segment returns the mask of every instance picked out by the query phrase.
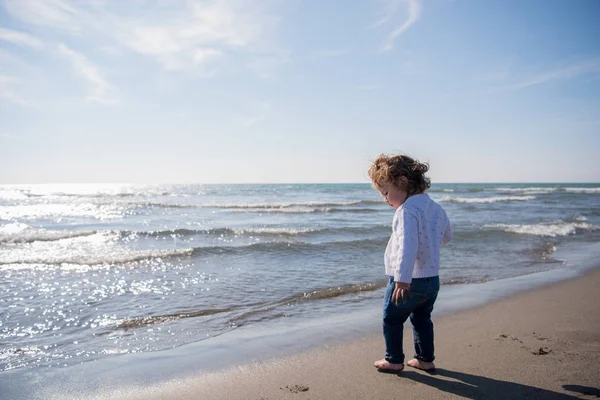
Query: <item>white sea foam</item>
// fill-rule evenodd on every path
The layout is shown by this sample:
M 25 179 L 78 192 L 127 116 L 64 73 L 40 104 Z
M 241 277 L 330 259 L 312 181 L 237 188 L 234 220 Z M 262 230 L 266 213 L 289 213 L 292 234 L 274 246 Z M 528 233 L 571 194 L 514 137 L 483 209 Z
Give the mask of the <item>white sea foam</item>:
M 30 229 L 29 225 L 22 223 L 11 223 L 0 226 L 0 236 L 3 235 L 13 235 L 18 234 L 28 229 Z
M 52 204 L 33 204 L 4 206 L 0 206 L 0 219 L 11 220 L 19 218 L 38 219 L 50 217 L 54 218 L 71 217 L 83 217 L 87 216 L 102 220 L 118 218 L 122 217 L 125 211 L 124 207 L 114 204 L 110 204 L 100 205 L 88 203 L 72 204 L 65 204 L 56 203 Z
M 494 187 L 496 188 L 487 189 L 485 190 L 490 190 L 502 192 L 518 193 L 523 192 L 533 192 L 531 191 L 539 192 L 548 193 L 556 191 L 559 188 L 555 187 L 526 187 L 514 188 L 498 187 Z
M 168 249 L 134 250 L 123 248 L 119 241 L 120 235 L 118 231 L 104 231 L 86 236 L 78 236 L 50 242 L 44 241 L 35 241 L 18 245 L 17 247 L 9 246 L 0 249 L 0 264 L 2 269 L 9 268 L 13 269 L 14 265 L 22 264 L 33 265 L 57 265 L 61 264 L 78 265 L 109 265 L 176 256 L 182 256 L 191 254 L 193 249 Z
M 486 189 L 487 190 L 491 190 L 501 192 L 517 193 L 528 194 L 546 194 L 553 193 L 557 191 L 563 191 L 575 193 L 600 193 L 600 187 L 523 187 L 517 188 L 495 187 L 496 188 Z
M 234 208 L 232 209 L 224 209 L 223 212 L 240 213 L 283 213 L 296 214 L 307 213 L 326 212 L 326 209 L 319 209 L 305 208 L 301 209 L 275 208 Z
M 380 203 L 372 200 L 356 200 L 358 201 L 320 202 L 268 202 L 246 203 L 236 203 L 214 204 L 216 203 L 208 204 L 200 204 L 201 207 L 207 207 L 231 209 L 277 209 L 297 207 L 318 207 L 341 206 L 352 206 L 367 203 Z
M 107 265 L 122 264 L 146 260 L 167 258 L 168 257 L 187 256 L 192 254 L 193 249 L 189 248 L 188 249 L 166 250 L 136 250 L 132 251 L 122 250 L 113 250 L 109 253 L 105 253 L 74 251 L 69 252 L 49 251 L 43 254 L 27 249 L 14 250 L 10 252 L 0 251 L 0 266 L 10 267 L 15 265 L 24 264 L 32 265 L 41 264 L 49 264 L 58 265 L 62 264 L 75 265 Z M 0 270 L 5 268 L 0 267 Z
M 454 189 L 440 188 L 431 188 L 427 191 L 430 192 L 448 192 L 446 193 L 454 192 Z
M 262 228 L 250 228 L 236 229 L 232 229 L 235 234 L 274 234 L 289 235 L 302 234 L 321 231 L 323 229 L 313 228 L 279 228 L 266 227 Z
M 579 193 L 588 193 L 590 194 L 595 193 L 599 193 L 600 195 L 600 187 L 592 188 L 582 188 L 569 187 L 563 189 L 568 192 Z
M 29 243 L 37 241 L 53 241 L 78 237 L 83 236 L 89 236 L 95 234 L 97 231 L 50 231 L 42 229 L 36 229 L 22 223 L 12 223 L 6 225 L 0 226 L 0 243 Z
M 0 189 L 0 199 L 3 200 L 24 200 L 28 199 L 28 196 L 20 190 L 4 189 Z
M 493 203 L 497 202 L 518 201 L 524 201 L 533 200 L 537 197 L 529 195 L 527 196 L 500 196 L 480 198 L 475 198 L 455 197 L 447 196 L 440 199 L 440 201 L 444 202 L 465 203 Z
M 573 235 L 578 229 L 591 231 L 600 229 L 600 227 L 583 222 L 563 223 L 547 224 L 529 224 L 531 225 L 523 224 L 497 224 L 485 225 L 484 228 L 491 229 L 499 229 L 508 232 L 527 235 L 555 237 Z
M 131 193 L 136 190 L 143 190 L 148 186 L 144 186 L 125 184 L 42 184 L 26 185 L 3 185 L 0 190 L 13 190 L 23 192 L 27 192 L 27 194 L 35 196 L 53 196 L 68 195 L 72 196 L 109 195 L 117 195 L 125 193 Z
M 532 190 L 530 191 L 525 191 L 521 193 L 524 195 L 533 195 L 546 194 L 550 194 L 554 192 L 554 190 Z

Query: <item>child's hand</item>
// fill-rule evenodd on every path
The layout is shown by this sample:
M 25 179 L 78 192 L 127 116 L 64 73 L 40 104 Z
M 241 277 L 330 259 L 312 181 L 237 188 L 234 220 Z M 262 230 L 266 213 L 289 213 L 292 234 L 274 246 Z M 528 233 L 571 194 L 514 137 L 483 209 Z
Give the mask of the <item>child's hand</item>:
M 392 296 L 392 301 L 398 306 L 401 299 L 403 303 L 406 303 L 409 295 L 410 295 L 410 283 L 400 282 L 395 282 L 395 289 Z

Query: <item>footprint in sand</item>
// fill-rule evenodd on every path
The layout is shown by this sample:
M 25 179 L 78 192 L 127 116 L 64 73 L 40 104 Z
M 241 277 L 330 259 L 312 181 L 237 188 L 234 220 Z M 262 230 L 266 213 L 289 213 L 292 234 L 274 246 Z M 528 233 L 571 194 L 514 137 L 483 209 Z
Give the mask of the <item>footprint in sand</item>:
M 548 341 L 549 339 L 549 338 L 539 335 L 537 335 L 534 331 L 533 333 L 533 337 L 537 339 L 538 340 L 544 341 Z
M 532 354 L 537 355 L 544 355 L 548 354 L 552 352 L 552 350 L 545 347 L 544 348 L 540 347 L 539 350 L 533 351 Z
M 308 386 L 293 384 L 295 385 L 286 385 L 285 388 L 279 388 L 282 390 L 287 390 L 293 393 L 296 393 L 305 392 L 309 390 L 309 388 Z
M 501 334 L 495 339 L 498 340 L 507 339 L 509 338 L 514 341 L 519 341 L 517 342 L 522 343 L 524 342 L 517 337 L 514 337 L 510 335 L 502 334 Z
M 522 346 L 522 348 L 528 350 L 531 354 L 538 355 L 547 355 L 553 351 L 547 347 L 541 347 L 536 350 L 531 349 L 526 346 Z M 499 334 L 496 340 L 502 341 L 505 339 L 510 339 L 513 341 L 517 341 L 522 344 L 525 343 L 517 337 L 505 334 Z M 545 341 L 549 341 L 549 338 L 537 334 L 533 331 L 533 337 L 538 340 Z

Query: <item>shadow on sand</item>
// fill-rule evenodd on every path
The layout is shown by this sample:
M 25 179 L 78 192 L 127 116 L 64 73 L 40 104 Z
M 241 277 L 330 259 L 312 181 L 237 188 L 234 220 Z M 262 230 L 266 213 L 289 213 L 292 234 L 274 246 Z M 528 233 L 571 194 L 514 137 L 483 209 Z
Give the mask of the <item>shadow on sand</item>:
M 428 385 L 444 392 L 471 399 L 479 399 L 483 400 L 496 399 L 566 399 L 580 399 L 578 397 L 532 386 L 489 378 L 482 376 L 447 370 L 438 368 L 433 373 L 425 374 L 413 371 L 404 371 L 398 376 Z M 589 394 L 600 392 L 597 389 L 574 385 L 563 385 L 564 389 L 580 393 Z M 437 377 L 442 377 L 447 379 L 441 379 Z

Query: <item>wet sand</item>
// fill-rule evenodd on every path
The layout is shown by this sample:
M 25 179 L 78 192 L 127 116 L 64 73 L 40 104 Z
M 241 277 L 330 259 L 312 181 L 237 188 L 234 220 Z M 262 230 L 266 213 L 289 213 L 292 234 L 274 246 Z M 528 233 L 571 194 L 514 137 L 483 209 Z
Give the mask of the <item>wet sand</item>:
M 384 349 L 382 336 L 378 335 L 322 347 L 305 353 L 248 365 L 235 366 L 226 370 L 145 386 L 101 393 L 97 399 L 262 399 L 385 399 L 389 398 L 438 399 L 472 398 L 477 399 L 591 399 L 600 397 L 600 269 L 596 268 L 584 276 L 515 295 L 481 307 L 436 319 L 436 372 L 431 374 L 408 367 L 399 374 L 379 373 L 372 365 L 373 361 L 382 357 Z M 412 354 L 412 331 L 408 323 L 405 334 L 405 351 L 408 357 Z

